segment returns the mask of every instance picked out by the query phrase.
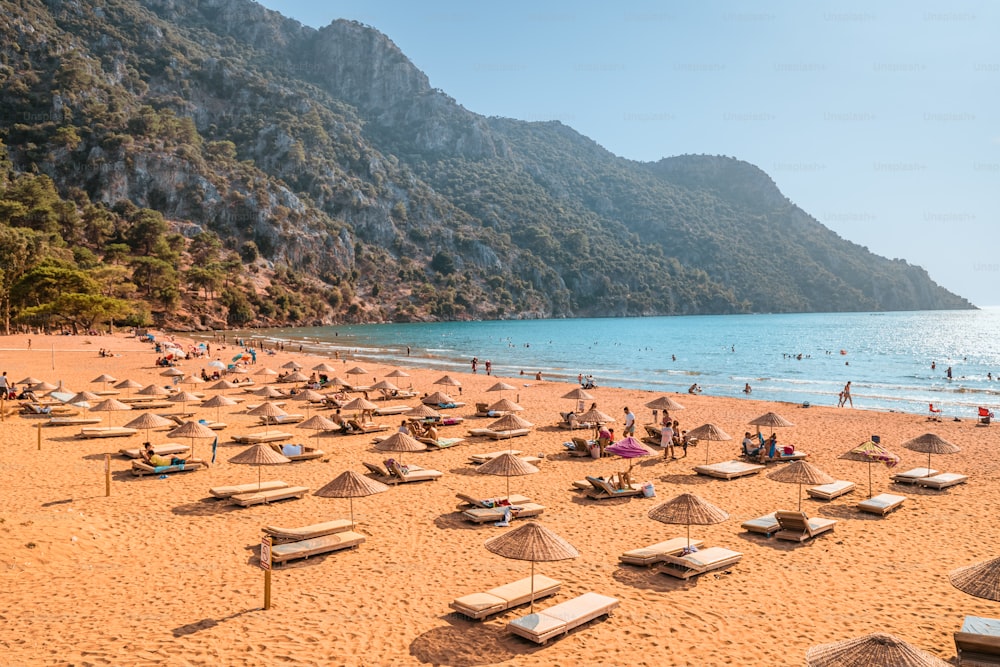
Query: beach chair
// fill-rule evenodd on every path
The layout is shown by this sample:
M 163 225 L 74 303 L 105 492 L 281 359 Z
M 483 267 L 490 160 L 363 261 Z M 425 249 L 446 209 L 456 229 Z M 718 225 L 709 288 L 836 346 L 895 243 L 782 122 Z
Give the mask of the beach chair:
M 823 518 L 809 518 L 804 512 L 780 510 L 774 514 L 781 528 L 775 535 L 776 539 L 803 542 L 834 529 L 838 520 Z
M 776 513 L 773 512 L 757 518 L 748 520 L 742 523 L 741 526 L 744 530 L 764 535 L 769 537 L 780 529 L 780 525 L 776 517 Z
M 310 446 L 299 444 L 270 444 L 271 448 L 292 461 L 301 461 L 317 459 L 325 455 L 324 451 Z
M 288 499 L 297 499 L 301 498 L 309 491 L 308 487 L 296 486 L 262 491 L 257 491 L 234 495 L 229 498 L 230 501 L 243 507 L 248 507 L 260 504 L 267 504 Z
M 535 503 L 527 502 L 489 508 L 472 508 L 461 511 L 463 519 L 477 523 L 496 522 L 504 520 L 507 516 L 507 511 L 510 511 L 509 519 L 537 517 L 544 512 L 545 506 Z
M 688 539 L 684 537 L 676 537 L 649 546 L 624 552 L 619 557 L 619 561 L 626 564 L 642 566 L 650 566 L 663 561 L 665 556 L 680 556 L 689 545 Z M 690 540 L 690 546 L 697 548 L 702 546 L 703 540 Z
M 57 417 L 52 417 L 45 423 L 49 426 L 61 426 L 80 425 L 101 423 L 102 417 L 65 416 L 55 416 Z
M 345 549 L 354 548 L 366 541 L 366 537 L 359 533 L 351 531 L 343 531 L 303 540 L 272 545 L 271 550 L 271 563 L 276 564 L 281 564 L 291 560 L 299 559 Z
M 643 428 L 647 434 L 641 438 L 642 442 L 654 446 L 658 447 L 662 446 L 662 438 L 660 430 L 656 425 L 645 424 Z
M 376 408 L 373 412 L 376 416 L 385 416 L 398 415 L 406 412 L 412 409 L 411 406 L 405 405 L 394 405 L 392 406 L 385 406 Z
M 986 408 L 982 407 L 978 407 L 978 424 L 985 425 L 989 425 L 994 417 L 994 413 Z
M 933 403 L 929 403 L 929 412 L 928 421 L 935 421 L 940 422 L 942 410 L 935 407 Z
M 766 457 L 762 460 L 766 463 L 783 462 L 789 462 L 797 460 L 804 460 L 808 458 L 808 454 L 799 450 L 794 449 L 790 452 L 787 453 L 779 448 L 778 449 L 773 457 Z
M 531 502 L 531 498 L 517 494 L 513 494 L 506 498 L 501 497 L 481 499 L 462 493 L 457 493 L 456 497 L 464 502 L 458 505 L 457 509 L 464 510 L 470 507 L 477 508 L 484 508 L 488 509 L 497 506 L 500 502 L 505 500 L 512 505 L 518 505 Z
M 259 419 L 259 425 L 276 425 L 297 423 L 302 421 L 306 418 L 303 414 L 297 413 L 273 416 L 261 416 Z
M 584 457 L 591 457 L 590 448 L 590 442 L 583 438 L 575 437 L 571 439 L 573 447 L 567 451 L 571 456 Z
M 265 526 L 262 530 L 265 534 L 270 535 L 276 543 L 293 542 L 311 539 L 337 533 L 355 530 L 356 524 L 346 519 L 337 519 L 329 521 L 310 525 L 298 528 L 288 528 L 273 526 Z
M 391 474 L 391 479 L 397 483 L 403 483 L 425 481 L 435 481 L 444 475 L 442 472 L 431 469 L 425 469 L 418 467 L 408 466 L 404 469 L 397 461 L 393 461 L 388 469 Z
M 184 464 L 161 466 L 152 466 L 145 462 L 140 460 L 132 460 L 131 467 L 132 474 L 141 477 L 145 475 L 165 475 L 174 473 L 195 471 L 209 467 L 207 462 L 199 459 L 188 459 Z
M 532 577 L 525 578 L 484 592 L 475 593 L 460 597 L 449 603 L 449 607 L 467 617 L 476 620 L 482 620 L 490 616 L 510 609 L 557 593 L 561 587 L 561 582 L 536 573 L 532 587 Z M 534 592 L 532 599 L 532 588 Z
M 137 433 L 137 429 L 122 427 L 83 427 L 76 437 L 89 439 L 94 438 L 128 437 Z
M 466 441 L 464 438 L 438 438 L 437 440 L 421 437 L 416 439 L 428 445 L 428 448 L 436 450 L 446 449 L 460 444 Z
M 509 453 L 517 457 L 521 452 L 518 450 L 507 450 L 499 452 L 493 452 L 485 454 L 473 454 L 469 456 L 469 462 L 475 465 L 479 465 L 494 459 L 503 454 Z M 519 456 L 520 460 L 535 466 L 539 465 L 544 460 L 538 456 Z
M 373 422 L 369 422 L 361 423 L 354 419 L 347 420 L 348 430 L 344 432 L 345 434 L 372 433 L 389 430 L 391 426 L 384 424 L 377 424 Z
M 638 484 L 633 484 L 626 488 L 617 488 L 605 480 L 588 475 L 587 480 L 593 488 L 587 491 L 587 495 L 592 499 L 599 500 L 621 497 L 637 496 L 642 494 L 642 487 Z
M 478 428 L 469 430 L 469 436 L 480 437 L 487 437 L 495 440 L 508 439 L 516 437 L 527 436 L 530 432 L 530 428 L 517 429 L 500 431 L 496 431 L 486 428 Z
M 601 616 L 609 615 L 620 604 L 617 598 L 589 592 L 541 611 L 511 620 L 507 625 L 508 631 L 537 643 L 544 644 L 553 637 L 563 634 Z
M 876 514 L 883 516 L 900 507 L 907 497 L 893 494 L 884 493 L 859 502 L 856 506 L 860 511 Z
M 257 483 L 250 483 L 235 485 L 213 487 L 209 490 L 211 495 L 216 498 L 223 499 L 231 498 L 232 496 L 260 491 L 267 491 L 286 488 L 291 486 L 284 481 L 276 480 Z
M 968 476 L 963 474 L 953 473 L 939 473 L 932 476 L 917 479 L 916 484 L 920 486 L 940 490 L 964 483 L 968 480 Z
M 959 666 L 980 667 L 1000 665 L 1000 619 L 985 618 L 973 616 L 966 616 L 960 631 L 953 633 L 955 642 Z
M 852 492 L 855 488 L 855 483 L 843 480 L 838 480 L 833 483 L 807 488 L 807 492 L 810 497 L 828 501 Z
M 269 431 L 271 432 L 242 434 L 232 436 L 233 441 L 240 444 L 249 444 L 268 443 L 291 439 L 294 437 L 292 434 L 280 431 Z
M 190 446 L 174 443 L 168 443 L 157 445 L 152 448 L 153 453 L 156 455 L 169 457 L 186 453 L 190 450 Z M 123 448 L 119 450 L 119 454 L 132 459 L 142 459 L 143 448 Z
M 676 556 L 668 555 L 663 557 L 660 572 L 664 574 L 685 580 L 711 571 L 724 568 L 739 562 L 743 558 L 743 553 L 720 547 L 710 547 L 690 554 Z
M 914 468 L 907 471 L 894 474 L 890 477 L 895 483 L 915 484 L 919 479 L 933 476 L 939 474 L 938 470 L 927 468 Z
M 756 474 L 765 469 L 764 465 L 735 460 L 695 466 L 694 469 L 697 474 L 728 480 L 744 476 Z

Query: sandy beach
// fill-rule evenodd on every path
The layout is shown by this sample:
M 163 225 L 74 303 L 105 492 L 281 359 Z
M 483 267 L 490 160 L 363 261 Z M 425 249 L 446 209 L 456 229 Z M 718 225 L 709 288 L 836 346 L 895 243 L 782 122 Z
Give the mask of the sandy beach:
M 592 500 L 573 490 L 572 481 L 624 469 L 627 461 L 569 457 L 562 443 L 585 432 L 559 429 L 559 413 L 575 406 L 561 397 L 575 385 L 516 377 L 493 377 L 480 373 L 460 375 L 462 407 L 446 411 L 466 422 L 440 429 L 443 437 L 466 437 L 464 444 L 443 450 L 403 454 L 403 461 L 444 472 L 439 481 L 407 484 L 353 502 L 357 530 L 368 538 L 357 548 L 291 562 L 273 572 L 272 609 L 262 610 L 264 573 L 257 565 L 263 525 L 298 527 L 348 516 L 348 500 L 313 497 L 243 508 L 210 497 L 209 487 L 257 481 L 257 469 L 228 461 L 248 446 L 232 443 L 232 436 L 263 430 L 241 405 L 222 409 L 217 462 L 204 471 L 136 478 L 118 449 L 141 445 L 145 432 L 125 438 L 78 439 L 79 426 L 40 428 L 43 416 L 21 416 L 11 401 L 0 429 L 0 533 L 1 663 L 15 665 L 802 665 L 808 647 L 879 631 L 893 634 L 947 661 L 956 659 L 952 636 L 966 615 L 1000 617 L 1000 604 L 969 596 L 949 585 L 948 571 L 998 556 L 995 537 L 1000 501 L 1000 425 L 978 426 L 974 420 L 928 422 L 925 416 L 673 394 L 686 409 L 672 414 L 686 430 L 711 421 L 734 437 L 730 442 L 701 443 L 680 460 L 666 461 L 659 455 L 637 460 L 633 477 L 654 484 L 656 496 Z M 517 387 L 502 394 L 526 408 L 520 415 L 536 425 L 530 435 L 508 443 L 526 454 L 544 457 L 538 474 L 511 478 L 510 489 L 546 506 L 538 521 L 579 549 L 579 558 L 536 564 L 536 573 L 562 581 L 562 591 L 536 604 L 536 611 L 592 590 L 621 600 L 615 612 L 540 646 L 508 633 L 506 623 L 528 611 L 526 605 L 477 623 L 449 610 L 449 601 L 529 576 L 530 563 L 494 556 L 482 543 L 511 529 L 466 522 L 456 510 L 456 492 L 486 499 L 504 493 L 505 479 L 479 474 L 468 455 L 505 449 L 508 442 L 466 436 L 493 420 L 474 417 L 475 402 L 494 402 L 501 395 L 484 391 L 500 379 Z M 830 502 L 803 499 L 806 514 L 838 520 L 833 532 L 799 544 L 742 531 L 742 521 L 798 505 L 798 487 L 766 477 L 784 463 L 770 464 L 764 473 L 727 481 L 694 474 L 696 464 L 736 458 L 748 421 L 771 410 L 796 424 L 779 432 L 780 440 L 810 454 L 807 460 L 837 479 L 855 481 L 855 491 Z M 102 389 L 98 374 L 169 386 L 150 344 L 125 336 L 34 336 L 0 337 L 0 368 L 12 382 L 31 376 L 78 391 Z M 730 513 L 727 522 L 690 528 L 693 538 L 744 553 L 740 563 L 686 581 L 618 562 L 622 552 L 685 534 L 684 525 L 666 525 L 646 517 L 652 507 L 685 491 L 694 493 Z M 266 467 L 262 477 L 316 490 L 347 469 L 365 473 L 363 462 L 380 462 L 391 455 L 374 450 L 372 435 L 322 435 L 290 425 L 296 443 L 314 443 L 326 452 L 320 459 Z M 940 491 L 891 483 L 889 474 L 926 464 L 928 456 L 902 448 L 900 443 L 930 431 L 961 447 L 960 453 L 932 457 L 933 468 L 970 475 L 968 483 Z M 873 490 L 907 496 L 904 506 L 884 518 L 859 512 L 854 505 L 868 496 L 868 465 L 838 457 L 874 434 L 903 460 L 896 470 L 872 466 Z M 616 418 L 620 434 L 625 406 L 631 406 L 640 425 L 652 420 L 649 392 L 601 387 L 592 391 L 600 409 Z M 323 361 L 348 369 L 358 363 L 283 352 L 259 356 L 249 374 L 296 359 L 307 369 Z M 443 373 L 407 367 L 410 377 L 395 383 L 423 393 L 446 389 L 432 383 Z M 101 425 L 123 425 L 139 412 L 104 412 Z M 358 382 L 380 381 L 392 368 L 360 362 L 369 373 Z M 197 374 L 209 359 L 189 359 L 178 368 Z M 215 419 L 217 409 L 188 404 L 198 418 Z M 195 456 L 211 457 L 210 440 L 195 441 Z M 105 495 L 104 459 L 111 456 L 111 495 Z M 227 360 L 239 350 L 213 346 L 213 353 Z M 376 420 L 396 430 L 401 418 L 390 415 Z M 150 440 L 166 442 L 163 429 Z

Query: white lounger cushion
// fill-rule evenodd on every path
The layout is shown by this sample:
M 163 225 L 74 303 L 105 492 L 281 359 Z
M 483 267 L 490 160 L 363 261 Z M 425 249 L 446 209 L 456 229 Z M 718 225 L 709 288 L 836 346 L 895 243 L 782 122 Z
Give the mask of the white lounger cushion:
M 860 502 L 856 505 L 860 510 L 872 513 L 884 515 L 890 511 L 900 506 L 906 500 L 906 496 L 884 493 Z
M 921 478 L 915 481 L 918 485 L 938 489 L 942 489 L 964 483 L 968 480 L 968 476 L 963 474 L 951 473 L 940 473 L 933 476 Z
M 812 497 L 827 500 L 831 500 L 842 495 L 849 493 L 854 490 L 855 486 L 854 482 L 842 480 L 838 480 L 832 483 L 809 488 L 807 489 L 807 493 Z
M 514 619 L 508 623 L 508 629 L 512 632 L 537 642 L 544 642 L 553 636 L 567 632 L 572 629 L 602 615 L 611 613 L 620 602 L 615 598 L 591 592 L 584 594 L 556 605 L 540 612 Z

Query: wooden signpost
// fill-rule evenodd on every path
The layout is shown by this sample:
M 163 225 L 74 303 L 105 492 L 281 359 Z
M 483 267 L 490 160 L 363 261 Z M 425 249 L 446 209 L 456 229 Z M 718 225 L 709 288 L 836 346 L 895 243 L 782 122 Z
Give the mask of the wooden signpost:
M 265 571 L 264 604 L 264 610 L 269 610 L 271 605 L 271 580 L 272 568 L 271 553 L 272 539 L 270 535 L 263 535 L 261 543 L 259 565 Z

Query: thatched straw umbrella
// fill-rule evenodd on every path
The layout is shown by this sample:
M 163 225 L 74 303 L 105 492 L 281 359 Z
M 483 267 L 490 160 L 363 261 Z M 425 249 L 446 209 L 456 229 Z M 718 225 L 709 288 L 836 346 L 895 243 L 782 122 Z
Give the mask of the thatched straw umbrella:
M 978 597 L 994 601 L 1000 601 L 1000 557 L 990 560 L 962 567 L 952 571 L 949 576 L 952 585 L 966 593 Z
M 156 428 L 161 428 L 175 425 L 174 422 L 157 414 L 146 412 L 125 424 L 125 428 L 144 429 L 146 432 L 146 442 L 150 441 L 150 430 Z
M 194 451 L 194 440 L 198 439 L 217 438 L 216 433 L 199 422 L 193 421 L 188 421 L 167 433 L 167 437 L 187 437 L 191 439 L 191 452 L 193 457 Z
M 213 407 L 217 407 L 217 417 L 216 421 L 221 421 L 221 407 L 237 405 L 237 402 L 221 394 L 219 394 L 201 403 L 201 407 L 209 408 Z
M 261 466 L 266 465 L 275 465 L 289 463 L 290 459 L 277 452 L 265 443 L 258 443 L 238 454 L 230 459 L 230 463 L 256 465 L 258 469 L 258 490 L 260 489 L 261 481 Z
M 817 467 L 804 460 L 798 460 L 782 466 L 777 470 L 767 475 L 769 479 L 785 483 L 797 483 L 799 490 L 799 503 L 798 508 L 801 512 L 802 497 L 801 492 L 802 484 L 818 485 L 834 483 L 835 479 Z
M 895 466 L 899 461 L 899 457 L 883 447 L 879 444 L 869 440 L 843 454 L 839 458 L 846 460 L 859 461 L 868 463 L 869 498 L 873 496 L 872 485 L 872 478 L 871 471 L 872 463 L 877 461 L 885 464 L 890 468 Z
M 950 664 L 931 655 L 892 635 L 884 633 L 874 633 L 857 638 L 811 647 L 806 654 L 806 667 L 946 667 Z
M 766 426 L 770 428 L 773 435 L 774 428 L 794 427 L 793 423 L 774 412 L 768 412 L 748 422 L 750 425 L 761 426 Z
M 478 469 L 479 473 L 506 477 L 506 498 L 510 498 L 510 476 L 522 476 L 539 472 L 538 468 L 509 452 L 506 452 L 492 459 L 481 465 Z
M 110 426 L 111 420 L 110 414 L 114 411 L 125 411 L 132 410 L 132 406 L 112 398 L 103 401 L 91 407 L 90 410 L 95 411 L 104 411 L 108 412 L 108 422 Z
M 959 452 L 960 448 L 937 435 L 932 433 L 926 433 L 904 442 L 902 446 L 911 450 L 928 454 L 928 460 L 927 469 L 930 476 L 931 465 L 931 454 L 950 454 Z
M 264 431 L 265 437 L 269 431 L 270 418 L 287 415 L 287 413 L 279 407 L 268 401 L 267 401 L 247 412 L 248 415 L 263 417 L 264 425 Z
M 687 532 L 688 550 L 691 546 L 690 529 L 691 524 L 702 525 L 710 525 L 723 522 L 729 518 L 728 513 L 711 503 L 694 494 L 684 493 L 653 508 L 648 513 L 649 518 L 668 524 L 683 524 L 687 526 Z
M 330 482 L 314 492 L 314 496 L 330 498 L 345 498 L 349 498 L 351 523 L 354 524 L 353 497 L 363 497 L 387 491 L 390 487 L 378 481 L 349 470 L 343 473 Z
M 375 444 L 375 449 L 380 451 L 401 453 L 423 451 L 427 450 L 427 445 L 407 434 L 399 432 L 396 432 L 379 442 Z M 399 460 L 402 461 L 402 456 Z
M 503 557 L 518 560 L 527 560 L 531 562 L 531 578 L 530 613 L 533 613 L 534 589 L 534 565 L 536 561 L 549 562 L 579 557 L 579 552 L 565 540 L 535 521 L 529 521 L 519 527 L 486 541 L 484 545 L 487 550 Z
M 116 378 L 108 374 L 101 374 L 96 378 L 90 381 L 93 383 L 102 383 L 102 391 L 107 391 L 107 384 L 110 382 L 117 382 Z
M 727 433 L 717 426 L 711 423 L 708 423 L 691 430 L 687 434 L 689 438 L 708 441 L 727 441 L 733 439 Z M 709 458 L 709 447 L 706 443 L 706 464 L 708 464 Z

